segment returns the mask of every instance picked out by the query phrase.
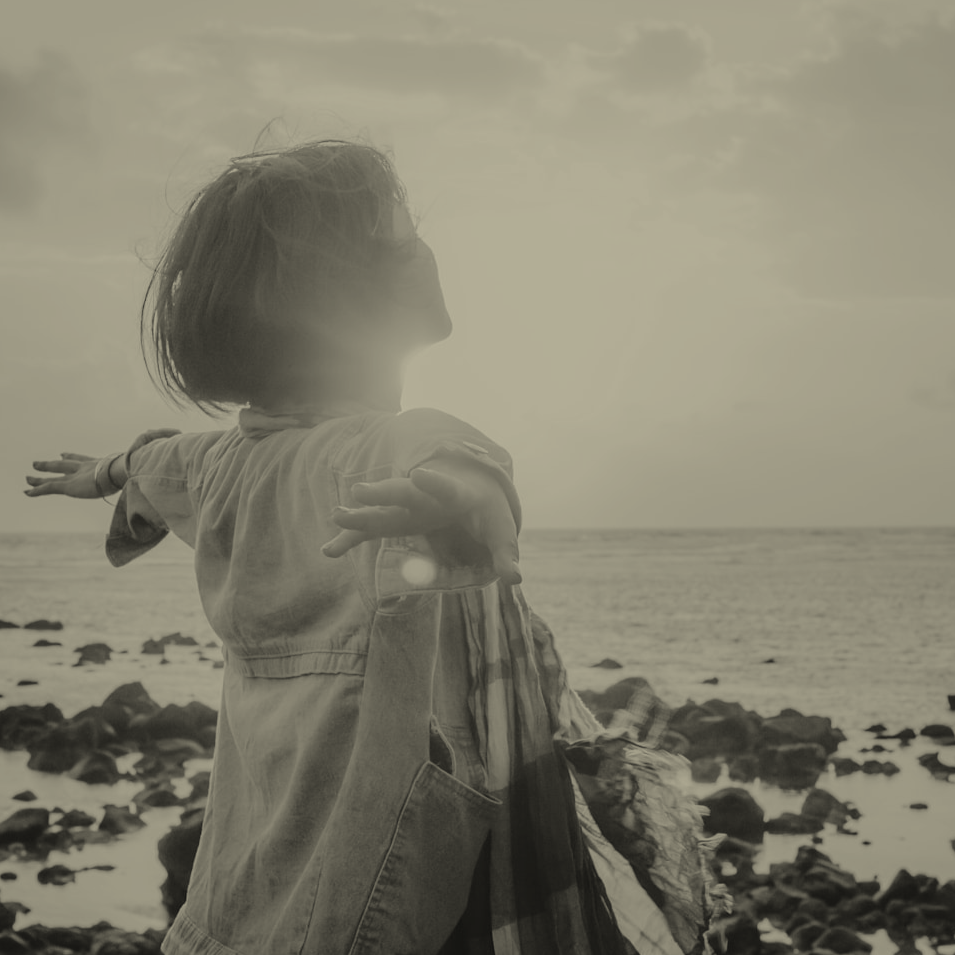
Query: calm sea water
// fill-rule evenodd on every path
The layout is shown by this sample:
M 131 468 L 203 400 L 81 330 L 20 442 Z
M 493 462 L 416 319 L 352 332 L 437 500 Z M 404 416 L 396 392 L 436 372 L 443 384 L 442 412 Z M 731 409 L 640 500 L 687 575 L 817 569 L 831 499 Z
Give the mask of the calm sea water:
M 870 741 L 862 729 L 877 721 L 896 729 L 953 721 L 946 695 L 955 693 L 955 529 L 612 531 L 526 531 L 522 536 L 522 561 L 527 599 L 554 629 L 574 687 L 599 689 L 624 676 L 641 674 L 671 703 L 722 697 L 769 716 L 786 706 L 829 717 L 850 736 L 843 749 L 850 756 Z M 0 535 L 0 618 L 20 623 L 42 617 L 63 621 L 65 630 L 50 635 L 18 630 L 0 631 L 0 704 L 57 702 L 67 715 L 100 701 L 118 684 L 140 679 L 160 704 L 200 699 L 217 707 L 219 684 L 214 637 L 203 616 L 192 576 L 190 550 L 172 540 L 122 570 L 107 565 L 100 535 Z M 955 790 L 915 765 L 920 744 L 894 757 L 906 770 L 894 779 L 850 777 L 829 780 L 825 787 L 863 807 L 859 838 L 839 837 L 836 846 L 823 848 L 861 877 L 890 878 L 901 864 L 945 878 L 955 878 L 955 854 L 946 843 L 955 836 Z M 22 754 L 0 754 L 0 815 L 22 806 L 8 798 L 27 785 L 52 804 L 118 803 L 130 795 L 27 772 Z M 36 887 L 28 877 L 4 888 L 4 898 L 28 901 L 49 920 L 93 922 L 68 908 L 103 896 L 91 872 L 72 887 Z M 162 914 L 151 891 L 148 899 L 127 894 L 112 919 L 120 925 L 162 924 Z M 143 872 L 142 859 L 177 813 L 153 812 L 149 828 L 126 842 L 130 865 Z M 176 630 L 197 637 L 202 648 L 171 648 L 168 665 L 138 652 L 144 640 Z M 103 641 L 115 650 L 109 665 L 75 668 L 75 647 Z M 769 812 L 797 809 L 801 798 L 764 790 L 757 796 Z M 792 858 L 793 843 L 783 839 L 767 841 L 767 857 Z M 101 861 L 89 847 L 83 866 L 122 859 L 117 846 L 106 846 Z M 931 811 L 917 814 L 905 808 L 915 799 L 931 802 Z M 594 669 L 592 665 L 609 656 L 623 665 L 617 670 Z M 39 636 L 63 642 L 61 647 L 34 648 Z M 163 873 L 147 867 L 149 884 L 158 885 Z M 867 826 L 873 846 L 861 849 Z M 37 686 L 16 686 L 23 679 L 38 680 Z M 58 913 L 45 911 L 55 897 Z

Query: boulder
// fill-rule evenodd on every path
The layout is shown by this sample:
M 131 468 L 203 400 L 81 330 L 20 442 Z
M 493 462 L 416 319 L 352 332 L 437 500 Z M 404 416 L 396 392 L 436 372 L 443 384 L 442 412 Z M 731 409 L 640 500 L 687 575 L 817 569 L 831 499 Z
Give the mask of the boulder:
M 872 945 L 862 939 L 846 928 L 837 926 L 829 929 L 816 939 L 815 948 L 835 953 L 835 955 L 852 955 L 852 953 L 868 953 L 872 951 Z
M 106 805 L 104 809 L 104 815 L 99 824 L 99 829 L 112 835 L 118 835 L 136 831 L 143 828 L 146 824 L 141 818 L 123 807 L 118 807 L 114 805 Z
M 734 955 L 760 955 L 762 949 L 759 929 L 756 922 L 746 914 L 736 913 L 726 918 L 716 921 L 711 928 L 726 939 L 726 946 L 725 951 L 730 952 Z
M 798 835 L 813 834 L 823 829 L 823 824 L 821 820 L 806 817 L 790 812 L 784 812 L 778 817 L 765 821 L 764 832 L 773 834 Z
M 0 618 L 0 629 L 19 629 L 20 625 Z
M 32 740 L 26 747 L 31 755 L 28 767 L 41 772 L 57 773 L 68 772 L 87 754 L 116 740 L 116 732 L 110 725 L 100 718 L 89 716 L 70 720 L 54 726 Z
M 115 760 L 111 755 L 100 750 L 96 750 L 85 755 L 68 772 L 68 777 L 90 784 L 102 784 L 111 785 L 118 781 L 122 776 L 119 771 Z
M 42 638 L 31 645 L 35 648 L 43 648 L 54 647 L 64 645 L 59 641 L 52 641 Z
M 670 720 L 670 728 L 690 740 L 689 758 L 722 756 L 730 757 L 746 753 L 751 750 L 757 740 L 759 716 L 747 711 L 739 703 L 729 703 L 719 700 L 711 700 L 699 706 L 690 702 L 675 711 Z
M 718 780 L 722 772 L 723 764 L 717 759 L 710 757 L 702 757 L 693 761 L 691 765 L 691 777 L 694 782 L 705 783 L 713 783 Z
M 776 747 L 792 744 L 816 744 L 823 748 L 827 756 L 834 752 L 840 743 L 845 741 L 846 737 L 840 730 L 833 728 L 829 718 L 817 716 L 804 716 L 796 710 L 787 709 L 775 717 L 764 719 L 759 729 L 761 745 L 769 747 Z
M 728 772 L 730 780 L 742 782 L 752 782 L 757 778 L 759 771 L 759 760 L 756 755 L 747 753 L 738 755 L 731 758 L 728 762 Z
M 31 740 L 41 735 L 54 726 L 64 722 L 65 718 L 59 708 L 52 704 L 41 706 L 23 704 L 6 708 L 0 712 L 0 748 L 12 750 L 25 748 Z
M 813 787 L 826 766 L 828 753 L 820 743 L 792 743 L 762 748 L 760 752 L 760 778 L 778 784 L 781 788 L 798 790 Z
M 611 669 L 618 669 L 622 668 L 622 664 L 611 658 L 605 658 L 597 663 L 592 665 L 592 668 Z
M 787 926 L 787 931 L 796 950 L 800 952 L 807 952 L 812 950 L 817 939 L 827 931 L 828 926 L 817 921 L 809 920 L 790 931 Z
M 36 795 L 32 790 L 24 790 L 14 795 L 12 799 L 16 801 L 27 802 L 31 802 L 36 801 L 38 797 Z
M 28 844 L 33 842 L 49 827 L 49 811 L 41 808 L 26 808 L 15 812 L 0 823 L 0 846 L 7 846 L 13 843 L 21 843 Z
M 187 888 L 200 838 L 204 813 L 201 808 L 183 814 L 179 824 L 171 829 L 159 840 L 158 849 L 159 859 L 168 874 L 162 886 L 162 901 L 171 919 L 175 917 L 185 900 Z
M 832 767 L 837 777 L 848 775 L 861 770 L 861 765 L 852 758 L 844 757 L 831 757 L 829 763 Z
M 73 652 L 78 652 L 80 655 L 77 662 L 73 665 L 78 667 L 90 663 L 100 665 L 104 664 L 110 660 L 112 650 L 106 643 L 93 643 L 78 648 Z
M 649 683 L 644 678 L 635 676 L 619 681 L 603 691 L 582 690 L 579 695 L 598 720 L 606 725 L 617 710 L 625 709 L 635 693 L 653 693 Z
M 192 701 L 185 706 L 170 704 L 141 720 L 134 720 L 130 730 L 138 737 L 151 740 L 170 739 L 189 739 L 205 743 L 208 739 L 208 734 L 203 731 L 208 727 L 215 727 L 217 720 L 217 712 L 199 701 Z
M 808 819 L 817 820 L 821 823 L 829 823 L 841 830 L 849 819 L 861 819 L 861 813 L 855 808 L 846 803 L 842 802 L 825 790 L 813 788 L 806 796 L 800 811 L 801 816 Z
M 922 728 L 919 735 L 930 738 L 939 740 L 955 738 L 955 730 L 950 726 L 943 724 L 930 724 Z
M 700 804 L 709 810 L 709 815 L 704 817 L 704 828 L 711 833 L 723 833 L 751 843 L 759 843 L 763 842 L 764 814 L 762 809 L 745 789 L 734 787 L 728 787 L 699 800 Z
M 64 626 L 62 622 L 43 619 L 39 619 L 30 622 L 24 625 L 24 629 L 44 631 L 58 631 L 63 630 Z
M 64 813 L 59 820 L 55 824 L 66 829 L 71 828 L 87 828 L 93 825 L 96 821 L 95 817 L 81 810 L 74 809 Z

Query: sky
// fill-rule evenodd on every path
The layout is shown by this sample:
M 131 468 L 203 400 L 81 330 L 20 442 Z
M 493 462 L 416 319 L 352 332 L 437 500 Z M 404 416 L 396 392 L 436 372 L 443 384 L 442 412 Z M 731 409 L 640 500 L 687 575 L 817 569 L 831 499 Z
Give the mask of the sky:
M 258 142 L 279 147 L 315 137 L 361 137 L 391 151 L 438 265 L 455 332 L 409 367 L 404 407 L 434 406 L 468 421 L 511 451 L 528 527 L 782 527 L 955 525 L 955 88 L 955 22 L 950 0 L 487 0 L 169 1 L 152 5 L 104 0 L 6 0 L 0 46 L 0 349 L 0 531 L 106 530 L 110 511 L 101 503 L 21 495 L 31 461 L 72 451 L 99 456 L 123 449 L 146 428 L 222 429 L 233 423 L 170 408 L 149 382 L 139 351 L 139 311 L 150 268 L 191 193 Z

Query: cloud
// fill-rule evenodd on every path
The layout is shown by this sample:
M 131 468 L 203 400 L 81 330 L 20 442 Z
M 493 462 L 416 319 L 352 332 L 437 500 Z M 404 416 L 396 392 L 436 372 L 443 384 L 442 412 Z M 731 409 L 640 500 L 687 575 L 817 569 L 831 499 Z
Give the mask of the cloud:
M 709 175 L 714 186 L 756 198 L 760 206 L 763 238 L 775 249 L 782 274 L 800 293 L 834 299 L 918 298 L 955 298 L 955 269 L 950 258 L 955 236 L 955 114 L 950 97 L 955 87 L 955 24 L 936 18 L 901 27 L 870 19 L 841 17 L 834 21 L 834 46 L 826 55 L 804 59 L 788 69 L 752 75 L 739 83 L 735 103 L 702 113 L 680 126 L 680 140 L 694 151 L 689 176 Z
M 4 131 L 0 143 L 0 209 L 14 213 L 28 212 L 36 206 L 43 193 L 43 171 L 49 158 L 66 153 L 87 142 L 88 130 L 87 103 L 85 89 L 71 63 L 64 56 L 46 53 L 31 68 L 19 73 L 0 68 L 0 127 Z
M 198 71 L 228 75 L 243 84 L 263 84 L 270 88 L 295 87 L 295 83 L 387 93 L 422 94 L 492 100 L 508 93 L 536 87 L 543 79 L 541 59 L 524 47 L 512 41 L 456 35 L 390 37 L 350 34 L 329 35 L 302 30 L 221 28 L 203 32 L 189 51 L 155 51 L 152 59 L 170 73 Z
M 702 73 L 707 65 L 709 57 L 708 45 L 704 37 L 680 24 L 649 24 L 642 27 L 618 50 L 610 54 L 592 54 L 591 61 L 593 68 L 602 73 L 616 86 L 626 92 L 641 93 L 654 93 L 682 86 Z

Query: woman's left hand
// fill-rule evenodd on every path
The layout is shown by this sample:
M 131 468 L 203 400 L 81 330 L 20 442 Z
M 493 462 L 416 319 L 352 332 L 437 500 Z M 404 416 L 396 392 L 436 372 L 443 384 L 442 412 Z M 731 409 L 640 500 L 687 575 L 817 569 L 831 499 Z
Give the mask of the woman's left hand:
M 464 529 L 471 538 L 489 550 L 494 569 L 506 584 L 521 583 L 516 523 L 507 498 L 498 481 L 482 468 L 434 461 L 428 468 L 416 468 L 408 478 L 390 478 L 370 484 L 357 484 L 352 489 L 353 496 L 364 506 L 357 508 L 335 508 L 331 519 L 344 530 L 321 548 L 327 557 L 339 557 L 355 546 L 367 540 L 424 534 L 454 526 Z

